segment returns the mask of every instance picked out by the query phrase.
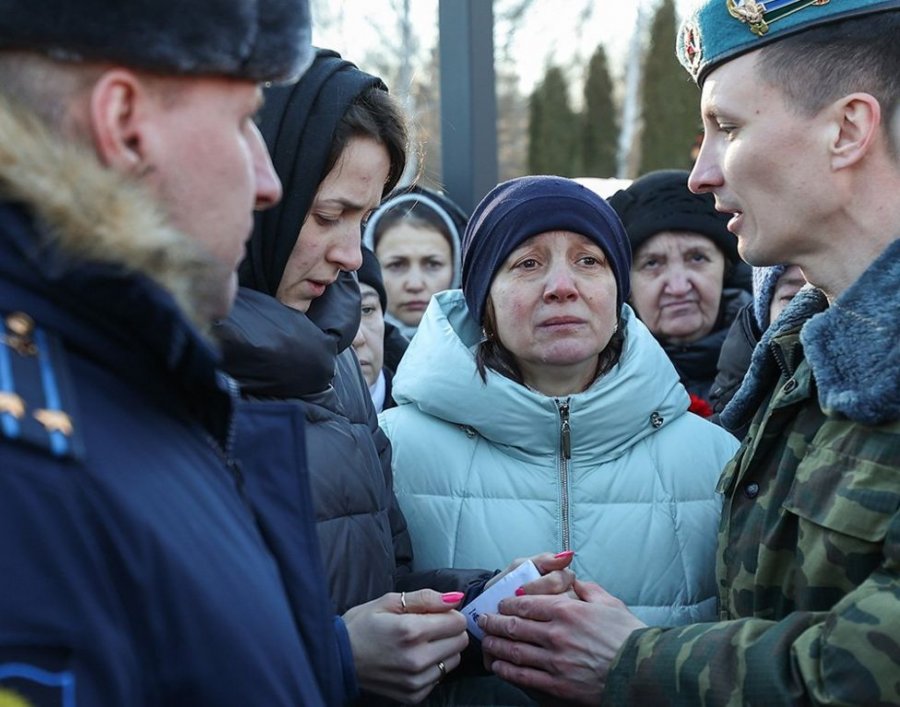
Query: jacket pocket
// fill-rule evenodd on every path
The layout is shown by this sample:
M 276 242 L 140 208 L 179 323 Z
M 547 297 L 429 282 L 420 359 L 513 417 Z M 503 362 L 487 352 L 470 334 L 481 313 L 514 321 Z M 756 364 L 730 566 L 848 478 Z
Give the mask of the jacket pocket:
M 900 493 L 897 482 L 897 470 L 890 466 L 822 446 L 810 446 L 805 452 L 803 461 L 799 465 L 793 482 L 783 504 L 785 510 L 826 529 L 869 543 L 883 543 L 891 518 L 900 510 Z

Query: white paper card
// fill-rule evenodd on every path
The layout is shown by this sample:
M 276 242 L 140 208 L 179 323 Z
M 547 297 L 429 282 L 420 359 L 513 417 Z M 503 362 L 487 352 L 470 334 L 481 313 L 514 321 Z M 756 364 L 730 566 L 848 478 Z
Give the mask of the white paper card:
M 492 613 L 497 613 L 500 601 L 515 594 L 516 589 L 529 582 L 539 578 L 540 574 L 532 561 L 528 560 L 503 577 L 468 604 L 461 610 L 467 621 L 467 629 L 480 640 L 485 636 L 483 631 L 476 622 L 481 614 Z

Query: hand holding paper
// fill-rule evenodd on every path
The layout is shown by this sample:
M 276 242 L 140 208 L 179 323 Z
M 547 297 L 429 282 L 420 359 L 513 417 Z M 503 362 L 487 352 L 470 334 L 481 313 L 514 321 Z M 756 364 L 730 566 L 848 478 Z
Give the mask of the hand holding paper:
M 537 579 L 541 576 L 535 565 L 530 559 L 521 564 L 515 569 L 503 576 L 461 610 L 466 619 L 469 632 L 480 640 L 485 635 L 477 623 L 479 615 L 486 613 L 497 613 L 500 601 L 507 597 L 514 596 L 517 589 L 526 583 Z

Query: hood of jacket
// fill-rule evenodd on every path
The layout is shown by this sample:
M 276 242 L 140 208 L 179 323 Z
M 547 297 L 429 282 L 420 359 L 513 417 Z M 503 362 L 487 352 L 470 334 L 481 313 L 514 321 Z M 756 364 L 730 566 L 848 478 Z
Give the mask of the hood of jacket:
M 895 289 L 900 276 L 900 240 L 895 240 L 856 281 L 829 306 L 824 293 L 812 286 L 806 286 L 794 297 L 773 325 L 767 329 L 753 353 L 749 370 L 740 389 L 722 413 L 722 422 L 729 428 L 738 428 L 755 413 L 781 374 L 772 351 L 773 339 L 799 329 L 805 357 L 815 377 L 820 404 L 826 412 L 839 414 L 864 425 L 878 425 L 900 419 L 900 296 Z
M 382 217 L 393 208 L 408 204 L 420 203 L 431 210 L 444 222 L 451 237 L 452 278 L 450 289 L 458 289 L 461 285 L 461 249 L 462 237 L 468 218 L 459 206 L 442 193 L 414 185 L 394 192 L 386 197 L 366 222 L 363 234 L 363 244 L 375 253 L 375 232 L 378 224 Z
M 394 398 L 398 405 L 414 404 L 425 413 L 473 430 L 514 456 L 530 460 L 536 454 L 557 455 L 559 445 L 560 403 L 566 400 L 547 396 L 489 370 L 484 384 L 475 367 L 474 349 L 482 337 L 481 328 L 471 319 L 461 290 L 448 290 L 434 296 L 394 378 Z M 619 363 L 585 391 L 568 396 L 573 453 L 598 462 L 616 458 L 661 425 L 667 424 L 686 412 L 690 401 L 669 358 L 629 307 L 624 305 L 625 342 Z

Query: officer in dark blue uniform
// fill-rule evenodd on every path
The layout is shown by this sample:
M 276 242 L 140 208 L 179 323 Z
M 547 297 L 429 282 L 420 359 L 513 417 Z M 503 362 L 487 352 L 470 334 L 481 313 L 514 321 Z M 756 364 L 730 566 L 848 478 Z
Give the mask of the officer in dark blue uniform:
M 218 371 L 219 357 L 202 329 L 231 306 L 236 266 L 251 228 L 251 209 L 276 202 L 281 190 L 252 119 L 259 102 L 258 82 L 296 77 L 311 60 L 307 0 L 202 0 L 143 3 L 0 0 L 0 705 L 339 705 L 356 692 L 348 644 L 335 625 L 324 583 L 304 476 L 292 475 L 291 502 L 278 508 L 289 517 L 296 563 L 310 570 L 292 578 L 291 600 L 265 534 L 271 521 L 254 515 L 242 492 L 242 471 L 232 456 L 238 405 L 233 382 Z M 303 441 L 272 431 L 270 463 L 305 467 Z M 240 418 L 244 429 L 269 412 L 246 408 Z

